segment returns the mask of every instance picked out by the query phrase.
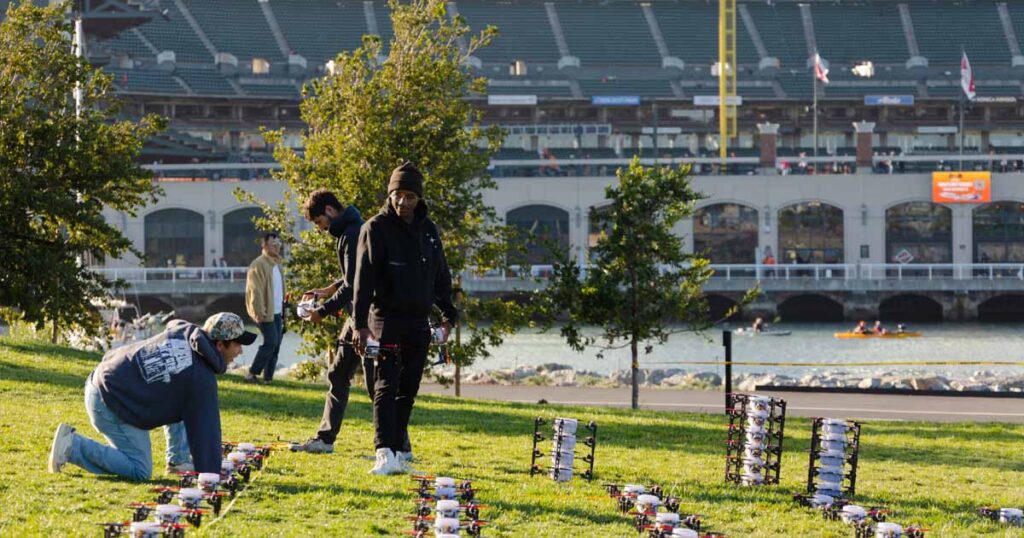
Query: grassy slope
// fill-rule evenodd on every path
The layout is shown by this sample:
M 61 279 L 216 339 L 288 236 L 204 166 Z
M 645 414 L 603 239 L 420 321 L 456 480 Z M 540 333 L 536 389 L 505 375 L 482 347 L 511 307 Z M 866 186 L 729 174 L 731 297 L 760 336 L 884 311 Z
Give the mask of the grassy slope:
M 684 499 L 683 511 L 702 513 L 712 529 L 734 536 L 851 536 L 845 527 L 792 504 L 790 494 L 803 488 L 810 423 L 795 419 L 788 422 L 782 486 L 754 490 L 724 485 L 723 419 L 719 416 L 672 413 L 543 407 L 431 397 L 421 397 L 414 415 L 414 441 L 421 471 L 475 479 L 481 501 L 492 506 L 483 513 L 496 524 L 489 536 L 636 536 L 599 487 L 602 481 L 659 482 Z M 0 339 L 0 536 L 99 536 L 97 523 L 128 518 L 127 502 L 152 499 L 151 486 L 94 476 L 72 466 L 62 476 L 45 473 L 45 460 L 54 427 L 63 420 L 96 438 L 84 412 L 81 387 L 97 356 L 63 349 Z M 991 424 L 940 425 L 927 423 L 872 422 L 864 426 L 858 500 L 865 504 L 884 504 L 897 511 L 893 521 L 926 524 L 935 536 L 1016 536 L 973 515 L 978 504 L 1024 505 L 1023 427 Z M 264 472 L 222 520 L 201 530 L 209 536 L 398 536 L 408 527 L 402 517 L 414 506 L 408 478 L 367 476 L 372 430 L 366 393 L 356 392 L 334 456 L 275 453 Z M 285 382 L 269 387 L 249 386 L 230 376 L 221 382 L 222 418 L 227 439 L 265 441 L 306 438 L 315 430 L 322 404 L 323 387 Z M 531 418 L 556 414 L 596 420 L 600 426 L 595 484 L 576 480 L 563 486 L 528 474 Z M 153 433 L 155 468 L 162 470 L 163 435 Z

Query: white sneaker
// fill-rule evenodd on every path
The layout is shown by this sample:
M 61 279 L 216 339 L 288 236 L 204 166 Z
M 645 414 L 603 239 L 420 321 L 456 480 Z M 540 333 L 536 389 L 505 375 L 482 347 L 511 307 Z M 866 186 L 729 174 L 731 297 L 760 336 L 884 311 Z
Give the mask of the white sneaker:
M 48 470 L 52 473 L 60 473 L 63 465 L 67 463 L 69 458 L 73 437 L 76 429 L 64 423 L 60 423 L 55 432 L 48 459 Z
M 192 462 L 184 462 L 179 464 L 174 464 L 168 463 L 165 469 L 165 474 L 171 475 L 196 471 Z
M 370 474 L 381 475 L 389 475 L 394 474 L 400 471 L 399 465 L 394 454 L 390 448 L 381 448 L 376 450 L 376 461 L 374 466 L 369 472 Z
M 399 472 L 407 474 L 419 474 L 412 466 L 412 452 L 402 452 L 400 451 L 395 453 L 395 458 L 398 465 Z

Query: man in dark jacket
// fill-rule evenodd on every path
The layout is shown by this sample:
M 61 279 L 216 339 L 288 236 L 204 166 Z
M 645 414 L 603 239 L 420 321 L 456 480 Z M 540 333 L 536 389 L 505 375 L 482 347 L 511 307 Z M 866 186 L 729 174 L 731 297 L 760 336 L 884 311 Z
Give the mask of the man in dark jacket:
M 256 334 L 245 331 L 241 317 L 231 313 L 219 313 L 207 319 L 202 327 L 180 320 L 171 321 L 164 332 L 138 343 L 111 350 L 87 379 L 85 386 L 86 410 L 95 429 L 105 436 L 110 446 L 104 445 L 76 433 L 74 428 L 62 422 L 56 430 L 48 461 L 49 472 L 60 472 L 64 464 L 71 463 L 97 474 L 113 474 L 135 480 L 147 480 L 151 477 L 152 457 L 148 430 L 168 425 L 168 456 L 188 456 L 171 453 L 188 451 L 195 471 L 220 473 L 222 457 L 221 432 L 216 375 L 224 373 L 229 365 L 241 352 L 241 346 L 254 343 Z
M 366 357 L 367 342 L 372 338 L 380 341 L 380 353 L 376 360 L 373 402 L 377 460 L 371 474 L 390 474 L 409 471 L 410 454 L 403 449 L 414 400 L 418 392 L 432 336 L 428 318 L 435 306 L 440 310 L 443 324 L 439 341 L 445 341 L 458 315 L 452 301 L 451 276 L 436 225 L 429 219 L 427 206 L 423 199 L 423 176 L 415 166 L 407 162 L 394 170 L 388 184 L 388 201 L 378 214 L 365 223 L 360 232 L 355 284 L 354 312 L 357 350 Z
M 343 207 L 334 194 L 326 190 L 319 190 L 312 193 L 303 205 L 304 217 L 320 230 L 330 233 L 336 240 L 338 262 L 341 270 L 339 279 L 330 286 L 309 291 L 302 297 L 327 297 L 320 307 L 309 314 L 307 321 L 317 323 L 327 316 L 338 315 L 343 311 L 348 318 L 343 328 L 335 358 L 328 370 L 329 390 L 326 397 L 321 423 L 316 436 L 294 449 L 314 453 L 331 453 L 343 420 L 349 398 L 351 382 L 360 360 L 351 342 L 353 334 L 352 305 L 353 290 L 356 262 L 356 251 L 360 228 L 364 222 L 358 210 L 353 206 Z M 368 393 L 372 396 L 373 388 L 373 360 L 364 360 L 363 365 Z

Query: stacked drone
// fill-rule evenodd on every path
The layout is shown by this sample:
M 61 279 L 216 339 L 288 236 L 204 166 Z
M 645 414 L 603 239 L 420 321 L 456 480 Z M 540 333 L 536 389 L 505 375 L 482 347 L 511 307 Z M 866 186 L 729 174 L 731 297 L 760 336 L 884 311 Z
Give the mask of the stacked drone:
M 551 465 L 548 469 L 548 476 L 559 482 L 565 482 L 572 479 L 574 472 L 574 465 L 576 460 L 578 420 L 570 418 L 555 418 L 553 422 L 553 429 L 551 455 Z M 596 436 L 597 424 L 592 421 L 583 428 L 589 431 L 589 435 L 583 439 L 581 444 L 585 453 L 581 460 L 588 466 L 581 475 L 586 481 L 594 478 L 594 455 L 596 447 Z M 539 443 L 545 440 L 540 428 L 547 422 L 542 418 L 538 416 L 534 422 L 533 441 L 530 476 L 544 471 L 536 461 L 545 454 L 539 449 Z
M 1012 526 L 1024 526 L 1024 511 L 1017 508 L 997 508 L 984 507 L 978 510 L 980 515 L 997 522 Z
M 224 456 L 220 473 L 204 473 L 188 472 L 180 473 L 179 484 L 174 487 L 162 487 L 154 490 L 158 495 L 155 502 L 137 502 L 129 505 L 133 510 L 132 521 L 103 524 L 105 538 L 110 538 L 126 535 L 136 538 L 154 538 L 162 536 L 170 538 L 184 538 L 187 523 L 197 528 L 201 525 L 204 514 L 211 512 L 215 515 L 221 515 L 223 497 L 234 497 L 251 478 L 252 471 L 262 469 L 263 460 L 270 455 L 270 446 L 259 447 L 251 443 L 223 443 Z
M 728 394 L 728 409 L 729 425 L 726 461 L 726 481 L 751 486 L 766 484 L 777 484 L 779 479 L 786 406 L 785 400 L 770 397 L 740 394 Z
M 476 502 L 476 493 L 470 480 L 459 481 L 450 477 L 414 476 L 418 484 L 414 490 L 417 494 L 415 514 L 409 518 L 413 521 L 413 529 L 409 534 L 417 538 L 424 538 L 431 536 L 438 538 L 456 538 L 462 536 L 479 537 L 486 522 L 480 519 L 480 509 L 485 507 Z
M 717 534 L 701 533 L 702 527 L 701 516 L 694 514 L 680 514 L 680 499 L 665 495 L 662 487 L 656 485 L 648 486 L 633 484 L 620 485 L 616 484 L 605 484 L 604 486 L 610 497 L 616 499 L 619 511 L 633 517 L 632 524 L 639 533 L 646 533 L 649 538 L 712 538 L 722 536 Z
M 861 426 L 858 422 L 826 418 L 815 418 L 812 424 L 812 430 L 807 487 L 808 492 L 825 498 L 838 499 L 851 499 L 855 493 Z

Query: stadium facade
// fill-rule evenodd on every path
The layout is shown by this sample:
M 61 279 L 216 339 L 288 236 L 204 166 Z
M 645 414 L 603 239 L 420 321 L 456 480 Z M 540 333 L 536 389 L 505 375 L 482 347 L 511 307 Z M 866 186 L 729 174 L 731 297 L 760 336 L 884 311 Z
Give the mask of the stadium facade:
M 463 15 L 473 28 L 498 25 L 501 37 L 469 59 L 470 68 L 489 79 L 488 96 L 465 96 L 484 110 L 486 122 L 503 126 L 509 133 L 491 168 L 501 187 L 487 198 L 508 222 L 530 228 L 577 250 L 582 261 L 614 170 L 636 154 L 649 163 L 693 164 L 698 189 L 710 196 L 680 228 L 690 250 L 707 252 L 718 265 L 762 262 L 769 250 L 778 263 L 858 264 L 1024 263 L 1024 59 L 1020 40 L 1024 31 L 1024 3 L 980 0 L 738 1 L 738 133 L 725 166 L 717 158 L 717 3 L 703 0 L 600 1 L 462 0 L 449 3 L 449 13 Z M 297 134 L 303 129 L 298 107 L 304 81 L 324 75 L 336 53 L 357 47 L 364 33 L 392 37 L 386 2 L 337 0 L 86 0 L 89 59 L 111 74 L 127 115 L 160 114 L 170 119 L 170 129 L 147 144 L 143 158 L 164 181 L 168 196 L 136 218 L 109 214 L 148 256 L 146 265 L 208 266 L 223 258 L 229 265 L 242 264 L 253 252 L 252 208 L 239 205 L 230 191 L 239 185 L 274 201 L 282 187 L 265 180 L 275 164 L 258 129 L 284 127 Z M 990 197 L 975 203 L 935 203 L 931 172 L 961 168 L 992 172 Z M 830 84 L 819 84 L 817 152 L 812 134 L 813 54 L 826 60 Z M 965 103 L 960 88 L 960 61 L 965 52 L 972 63 L 978 98 Z M 531 251 L 530 264 L 545 263 L 540 251 Z M 113 266 L 138 264 L 138 260 L 110 261 Z M 298 147 L 301 139 L 293 134 L 284 142 Z

